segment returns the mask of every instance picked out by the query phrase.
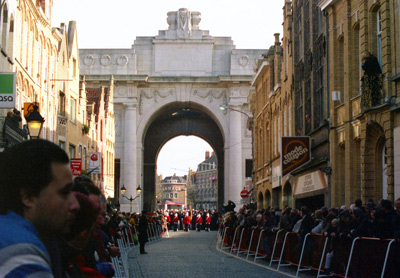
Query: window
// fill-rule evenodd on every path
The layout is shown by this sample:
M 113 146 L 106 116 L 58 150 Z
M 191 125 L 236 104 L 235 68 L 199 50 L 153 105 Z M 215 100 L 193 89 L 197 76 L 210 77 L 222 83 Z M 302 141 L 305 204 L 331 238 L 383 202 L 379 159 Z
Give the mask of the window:
M 314 93 L 313 118 L 314 128 L 318 128 L 323 122 L 323 115 L 324 111 L 323 100 L 323 64 L 324 48 L 323 43 L 321 39 L 315 47 L 314 56 L 315 63 L 314 72 Z
M 166 193 L 165 196 L 165 198 L 169 198 L 169 193 Z
M 379 10 L 377 13 L 377 19 L 376 17 L 377 23 L 377 58 L 380 65 L 382 68 L 382 33 L 381 18 L 381 14 Z
M 45 90 L 48 90 L 48 50 L 46 49 L 45 48 L 43 60 L 44 68 L 44 78 L 43 83 L 44 81 L 44 86 Z
M 2 18 L 0 24 L 2 24 L 1 32 L 1 45 L 4 50 L 6 50 L 7 44 L 7 40 L 8 18 L 8 9 L 6 4 L 3 9 L 3 11 Z
M 59 141 L 59 147 L 65 151 L 66 149 L 66 143 L 63 141 Z
M 178 193 L 174 193 L 175 197 L 176 200 L 178 197 Z
M 250 159 L 246 159 L 245 162 L 245 172 L 246 178 L 252 177 L 253 165 L 253 161 Z
M 52 107 L 50 103 L 49 105 L 48 118 L 49 126 L 48 124 L 49 128 L 49 139 L 52 143 L 53 141 L 53 116 Z
M 41 80 L 41 76 L 40 78 L 41 72 L 41 47 L 40 42 L 41 44 L 40 40 L 38 44 L 37 57 L 37 83 L 39 83 L 40 85 Z
M 86 163 L 87 149 L 85 146 L 83 149 L 82 164 L 83 170 L 86 170 Z
M 65 116 L 65 95 L 64 93 L 60 91 L 59 96 L 59 107 L 58 111 L 59 115 L 64 116 Z
M 75 58 L 73 58 L 73 77 L 76 77 L 77 75 L 77 63 Z
M 50 66 L 51 70 L 50 75 L 50 81 L 51 87 L 50 86 L 50 91 L 54 96 L 55 88 L 55 69 L 56 65 L 55 61 L 53 57 L 51 57 L 50 62 Z
M 75 123 L 76 117 L 76 100 L 72 98 L 70 100 L 70 121 L 74 123 Z
M 69 146 L 69 158 L 75 158 L 75 146 L 71 144 Z

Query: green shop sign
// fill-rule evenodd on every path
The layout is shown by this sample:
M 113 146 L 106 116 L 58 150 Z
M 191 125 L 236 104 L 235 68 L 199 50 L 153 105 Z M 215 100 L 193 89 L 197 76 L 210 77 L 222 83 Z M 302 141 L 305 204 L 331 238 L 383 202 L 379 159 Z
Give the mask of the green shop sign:
M 15 106 L 15 101 L 16 81 L 16 74 L 14 73 L 0 73 L 0 108 L 14 108 Z

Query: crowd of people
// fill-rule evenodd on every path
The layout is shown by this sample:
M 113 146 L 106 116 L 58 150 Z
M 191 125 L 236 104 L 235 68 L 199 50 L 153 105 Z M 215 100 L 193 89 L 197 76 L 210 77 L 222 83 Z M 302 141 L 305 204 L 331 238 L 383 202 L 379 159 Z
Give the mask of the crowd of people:
M 115 274 L 110 258 L 119 255 L 120 251 L 115 240 L 123 236 L 122 229 L 133 228 L 133 242 L 140 244 L 140 254 L 145 254 L 145 244 L 148 240 L 148 224 L 153 223 L 163 232 L 181 230 L 187 232 L 191 230 L 204 231 L 217 230 L 223 227 L 239 227 L 240 229 L 281 230 L 298 234 L 300 242 L 310 233 L 322 234 L 333 239 L 332 245 L 339 239 L 361 237 L 372 237 L 386 239 L 395 238 L 399 243 L 400 233 L 400 199 L 396 200 L 394 206 L 390 200 L 381 200 L 376 204 L 371 200 L 364 206 L 359 199 L 350 207 L 330 208 L 324 207 L 312 212 L 306 207 L 301 207 L 300 211 L 294 208 L 287 207 L 282 211 L 278 208 L 256 210 L 254 204 L 244 206 L 235 212 L 236 205 L 230 201 L 223 208 L 224 215 L 214 210 L 159 210 L 153 213 L 144 211 L 140 214 L 122 213 L 110 207 L 100 190 L 86 175 L 73 178 L 67 154 L 58 146 L 48 141 L 38 139 L 28 141 L 12 146 L 0 154 L 0 274 L 9 277 L 23 277 L 31 275 L 35 277 L 85 277 L 85 273 L 90 273 L 96 277 L 111 277 Z M 325 268 L 329 270 L 333 250 L 332 246 L 328 251 Z M 265 237 L 264 245 L 268 257 L 269 255 L 269 238 Z
M 384 239 L 394 239 L 400 243 L 400 198 L 395 201 L 394 205 L 390 200 L 381 200 L 376 204 L 370 199 L 365 206 L 359 198 L 350 207 L 342 206 L 339 208 L 333 208 L 323 207 L 314 211 L 309 210 L 306 206 L 302 206 L 299 210 L 294 208 L 286 207 L 282 211 L 278 208 L 270 208 L 259 210 L 250 209 L 244 206 L 237 211 L 239 212 L 231 211 L 223 215 L 223 227 L 239 227 L 239 230 L 246 229 L 256 229 L 274 232 L 281 230 L 288 232 L 296 233 L 299 240 L 296 251 L 300 253 L 305 237 L 308 233 L 321 234 L 331 238 L 331 244 L 328 248 L 325 266 L 325 272 L 330 273 L 332 258 L 334 254 L 335 245 L 339 245 L 342 240 L 351 240 L 357 237 L 364 237 Z M 270 239 L 268 236 L 264 238 L 264 248 L 267 258 L 271 257 Z M 305 251 L 310 253 L 312 250 L 312 241 L 308 240 L 305 245 Z
M 212 230 L 218 230 L 221 217 L 219 213 L 215 210 L 199 210 L 191 209 L 193 210 L 179 209 L 170 209 L 164 210 L 160 209 L 154 214 L 155 222 L 162 226 L 162 231 L 174 231 L 176 232 L 180 230 L 183 231 L 188 232 L 191 230 L 195 230 L 199 232 L 202 230 L 208 232 Z
M 97 186 L 86 176 L 73 177 L 71 171 L 68 157 L 64 150 L 49 141 L 37 139 L 28 141 L 12 146 L 0 154 L 0 277 L 58 277 L 63 278 L 100 277 L 113 277 L 115 271 L 111 262 L 111 257 L 119 256 L 120 250 L 117 244 L 117 239 L 124 236 L 123 230 L 131 226 L 133 230 L 133 238 L 127 239 L 140 243 L 140 254 L 146 254 L 144 248 L 148 235 L 148 223 L 154 220 L 152 216 L 144 211 L 140 214 L 133 215 L 121 213 L 107 205 L 105 197 Z

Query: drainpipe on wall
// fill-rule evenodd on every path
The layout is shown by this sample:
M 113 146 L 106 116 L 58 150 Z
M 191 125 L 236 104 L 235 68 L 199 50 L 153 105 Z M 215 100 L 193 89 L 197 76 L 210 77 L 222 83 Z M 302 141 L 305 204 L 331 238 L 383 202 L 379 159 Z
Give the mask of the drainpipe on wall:
M 327 94 L 328 100 L 327 98 L 328 118 L 328 151 L 329 155 L 328 162 L 328 168 L 331 169 L 331 167 L 332 167 L 331 163 L 330 146 L 330 135 L 332 122 L 332 119 L 330 119 L 330 99 L 331 95 L 329 91 L 330 87 L 330 75 L 329 54 L 329 16 L 327 12 L 326 11 L 322 11 L 324 18 L 325 16 L 326 22 L 326 48 L 325 46 L 327 58 L 326 60 L 327 68 Z M 331 208 L 332 191 L 331 193 L 331 170 L 330 171 L 330 173 L 326 176 L 328 176 L 328 192 L 329 196 L 327 206 Z

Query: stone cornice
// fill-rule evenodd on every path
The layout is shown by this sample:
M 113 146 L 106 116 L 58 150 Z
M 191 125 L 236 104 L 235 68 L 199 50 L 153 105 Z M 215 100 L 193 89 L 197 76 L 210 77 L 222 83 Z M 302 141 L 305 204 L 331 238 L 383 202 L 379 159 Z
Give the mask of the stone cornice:
M 154 83 L 209 83 L 232 82 L 244 82 L 248 83 L 252 81 L 252 76 L 248 75 L 225 75 L 205 77 L 185 76 L 159 76 L 137 75 L 110 75 L 107 74 L 103 75 L 85 75 L 85 81 L 110 81 L 112 76 L 114 81 L 114 82 L 123 81 Z
M 317 5 L 322 11 L 326 9 L 329 6 L 334 4 L 339 0 L 324 0 L 320 1 Z
M 261 76 L 265 71 L 268 66 L 269 66 L 269 62 L 267 61 L 263 61 L 263 62 L 259 68 L 256 74 L 253 79 L 252 78 L 251 84 L 254 88 L 255 84 Z
M 48 26 L 50 26 L 49 18 L 48 20 L 40 10 L 39 12 L 38 6 L 37 8 L 33 1 L 29 0 L 27 1 L 26 1 L 29 6 L 29 7 L 31 11 L 40 22 L 42 24 L 47 27 Z

